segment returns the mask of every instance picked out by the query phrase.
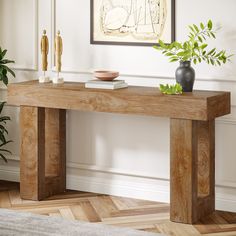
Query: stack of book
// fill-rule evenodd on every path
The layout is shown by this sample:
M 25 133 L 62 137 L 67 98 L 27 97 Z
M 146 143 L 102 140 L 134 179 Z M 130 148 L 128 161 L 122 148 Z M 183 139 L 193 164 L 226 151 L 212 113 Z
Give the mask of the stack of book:
M 105 89 L 110 89 L 112 90 L 124 88 L 128 87 L 128 84 L 123 80 L 104 81 L 97 79 L 93 79 L 95 80 L 89 80 L 89 81 L 85 83 L 85 87 L 88 88 Z

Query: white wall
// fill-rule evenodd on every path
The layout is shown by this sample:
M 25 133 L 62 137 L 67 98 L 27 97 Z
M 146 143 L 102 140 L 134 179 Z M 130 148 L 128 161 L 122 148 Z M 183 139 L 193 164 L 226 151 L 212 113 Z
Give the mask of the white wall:
M 120 115 L 68 111 L 67 148 L 67 184 L 68 188 L 114 194 L 125 196 L 163 201 L 169 201 L 169 120 L 164 118 Z M 131 85 L 156 86 L 160 83 L 174 82 L 174 71 L 178 64 L 169 64 L 166 59 L 153 49 L 149 47 L 107 46 L 90 45 L 89 40 L 90 23 L 89 8 L 89 0 L 56 0 L 56 4 L 53 0 L 0 0 L 0 46 L 9 49 L 9 57 L 14 58 L 16 62 L 17 81 L 36 79 L 40 66 L 40 54 L 37 47 L 43 29 L 46 28 L 51 41 L 55 30 L 60 29 L 64 40 L 63 69 L 63 77 L 69 81 L 85 81 L 91 77 L 91 72 L 96 68 L 102 68 L 119 70 L 126 81 Z M 217 120 L 216 131 L 216 160 L 217 208 L 236 211 L 236 147 L 235 142 L 236 134 L 236 61 L 234 57 L 232 64 L 217 68 L 203 65 L 196 66 L 197 79 L 195 89 L 227 90 L 232 92 L 232 114 Z M 227 49 L 232 53 L 236 54 L 236 33 L 235 16 L 236 0 L 200 0 L 196 1 L 182 0 L 176 0 L 176 22 L 177 40 L 184 40 L 188 24 L 206 21 L 210 18 L 223 28 L 218 34 L 217 43 L 213 42 L 217 47 Z M 9 126 L 11 138 L 15 141 L 10 147 L 14 155 L 8 158 L 15 159 L 7 164 L 0 163 L 0 178 L 12 180 L 18 180 L 19 176 L 18 160 L 19 156 L 19 149 L 18 108 L 9 107 L 4 111 L 11 115 L 13 120 Z M 52 56 L 48 67 L 52 70 Z

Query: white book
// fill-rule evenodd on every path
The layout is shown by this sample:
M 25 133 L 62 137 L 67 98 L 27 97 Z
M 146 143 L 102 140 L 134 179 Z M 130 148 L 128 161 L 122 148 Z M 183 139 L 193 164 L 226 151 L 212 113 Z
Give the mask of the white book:
M 124 82 L 119 84 L 109 84 L 93 83 L 87 83 L 89 82 L 85 83 L 85 88 L 89 88 L 102 89 L 108 89 L 112 90 L 124 88 L 128 87 L 128 84 Z
M 122 84 L 126 81 L 122 80 L 118 80 L 108 81 L 104 81 L 97 79 L 93 79 L 95 80 L 90 80 L 85 83 L 88 84 L 96 84 L 109 85 Z

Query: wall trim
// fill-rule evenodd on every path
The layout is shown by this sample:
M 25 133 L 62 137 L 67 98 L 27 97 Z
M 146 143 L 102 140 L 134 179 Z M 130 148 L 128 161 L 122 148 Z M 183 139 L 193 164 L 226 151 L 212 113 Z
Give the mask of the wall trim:
M 33 7 L 34 17 L 33 22 L 34 22 L 33 26 L 34 26 L 33 32 L 34 36 L 34 52 L 33 59 L 34 57 L 33 65 L 31 66 L 26 65 L 14 64 L 14 65 L 10 67 L 15 70 L 26 71 L 38 71 L 38 0 L 33 0 Z
M 169 198 L 169 182 L 163 181 L 157 181 L 160 183 L 145 183 L 126 181 L 115 180 L 111 178 L 101 178 L 90 176 L 83 176 L 67 174 L 67 187 L 68 189 L 84 191 L 121 196 L 124 197 L 143 199 L 168 203 L 170 199 Z M 236 212 L 236 189 L 234 195 L 221 194 L 223 193 L 218 194 L 216 189 L 216 209 L 221 210 L 227 211 Z M 19 182 L 20 176 L 18 167 L 9 166 L 5 164 L 0 165 L 0 179 L 11 181 Z
M 56 71 L 53 69 L 55 64 L 54 47 L 54 44 L 56 32 L 56 22 L 55 24 L 56 20 L 56 0 L 51 0 L 51 56 L 50 54 L 51 58 L 51 71 Z
M 232 212 L 236 212 L 236 199 L 233 200 L 228 197 L 228 198 L 224 196 L 220 195 L 219 196 L 216 192 L 216 209 L 219 210 Z
M 35 64 L 31 67 L 30 68 L 26 65 L 18 65 L 18 64 L 14 66 L 11 66 L 10 68 L 16 71 L 24 71 L 33 72 L 38 71 L 38 63 L 33 63 Z
M 236 125 L 236 118 L 219 118 L 216 120 L 216 124 L 220 124 L 231 125 Z M 234 104 L 232 107 L 236 107 Z
M 113 180 L 110 178 L 101 178 L 89 176 L 83 176 L 67 175 L 67 188 L 72 189 L 78 189 L 82 191 L 95 192 L 103 194 L 115 195 L 119 196 L 143 199 L 152 200 L 163 202 L 169 202 L 169 187 L 166 183 L 163 185 L 157 185 L 131 182 L 125 181 Z
M 19 182 L 20 178 L 20 174 L 19 167 L 11 166 L 10 167 L 9 163 L 5 163 L 7 164 L 0 164 L 0 180 L 4 180 L 9 181 Z
M 127 171 L 123 171 L 120 169 L 109 167 L 95 165 L 91 165 L 79 163 L 69 162 L 68 164 L 67 162 L 67 167 L 73 169 L 83 170 L 87 171 L 96 172 L 102 173 L 119 175 L 123 176 L 136 177 L 141 178 L 158 180 L 165 181 L 169 181 L 169 179 L 157 177 L 158 176 L 152 176 L 147 173 L 137 172 L 129 170 L 127 173 Z
M 92 192 L 117 196 L 155 201 L 167 203 L 171 202 L 170 201 L 170 197 L 169 182 L 167 186 L 165 181 L 163 184 L 144 184 L 136 183 L 132 182 L 111 180 L 108 178 L 102 178 L 98 179 L 97 177 L 93 177 L 68 175 L 67 178 L 67 188 L 76 190 Z M 235 196 L 233 200 L 231 195 L 229 196 L 226 194 L 218 194 L 216 186 L 216 209 L 225 211 L 236 212 L 236 198 Z M 236 196 L 236 191 L 234 195 Z
M 121 77 L 132 78 L 141 79 L 145 79 L 164 80 L 175 80 L 175 78 L 173 77 L 157 75 L 147 75 L 141 74 L 123 73 L 121 71 L 120 75 Z M 196 81 L 202 82 L 206 82 L 229 83 L 236 83 L 236 80 L 234 79 L 229 79 L 211 78 L 203 77 L 201 78 L 196 78 Z M 76 70 L 74 67 L 73 69 L 64 67 L 61 72 L 67 74 L 78 74 L 93 75 L 93 71 L 92 69 L 88 70 L 85 69 L 81 70 Z M 52 71 L 54 72 L 56 71 L 54 66 L 52 66 Z M 53 55 L 52 58 L 54 58 Z
M 20 159 L 19 155 L 17 155 L 13 154 L 15 155 L 7 154 L 5 156 L 8 161 L 15 161 L 19 162 L 20 160 Z
M 96 165 L 91 165 L 80 163 L 67 162 L 67 168 L 75 169 L 93 172 L 103 173 L 107 174 L 124 176 L 129 177 L 133 177 L 145 179 L 149 179 L 167 182 L 169 182 L 169 178 L 162 178 L 155 176 L 153 176 L 147 173 L 137 172 L 129 170 L 130 171 L 124 171 L 116 168 L 100 166 Z M 217 182 L 216 187 L 229 188 L 236 189 L 236 182 L 229 181 L 225 180 L 217 180 Z
M 155 180 L 160 181 L 167 183 L 169 182 L 169 178 L 163 178 L 156 176 L 149 175 L 148 173 L 142 172 L 137 172 L 129 170 L 130 171 L 124 171 L 120 169 L 116 168 L 101 166 L 95 165 L 91 165 L 80 163 L 68 162 L 67 165 L 67 169 L 74 169 L 96 173 L 101 173 L 105 174 L 121 176 L 138 178 L 143 179 Z M 217 180 L 216 183 L 217 181 L 216 187 L 232 189 L 236 189 L 236 182 L 234 182 L 226 180 Z M 16 162 L 14 163 L 19 163 L 20 159 L 19 156 L 15 155 L 6 155 L 7 160 L 12 161 Z M 0 165 L 0 172 L 3 171 L 11 171 L 12 166 L 8 164 L 4 164 L 6 165 Z M 19 167 L 14 167 L 14 171 L 12 172 L 19 172 Z M 6 174 L 6 177 L 8 177 L 8 174 Z M 0 177 L 1 179 L 1 174 Z

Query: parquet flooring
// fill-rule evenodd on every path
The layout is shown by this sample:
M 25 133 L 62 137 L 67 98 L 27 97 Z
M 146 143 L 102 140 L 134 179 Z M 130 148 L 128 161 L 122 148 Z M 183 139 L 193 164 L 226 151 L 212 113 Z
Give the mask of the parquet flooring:
M 236 236 L 236 213 L 218 211 L 194 225 L 177 224 L 169 221 L 169 204 L 155 202 L 118 197 L 98 194 L 73 191 L 68 191 L 64 194 L 52 197 L 40 202 L 21 200 L 19 193 L 19 184 L 5 181 L 0 181 L 0 208 L 7 208 L 19 211 L 24 211 L 51 216 L 57 216 L 72 220 L 80 220 L 123 227 L 127 227 L 152 232 L 159 232 L 171 236 L 197 236 L 201 235 L 210 236 Z

